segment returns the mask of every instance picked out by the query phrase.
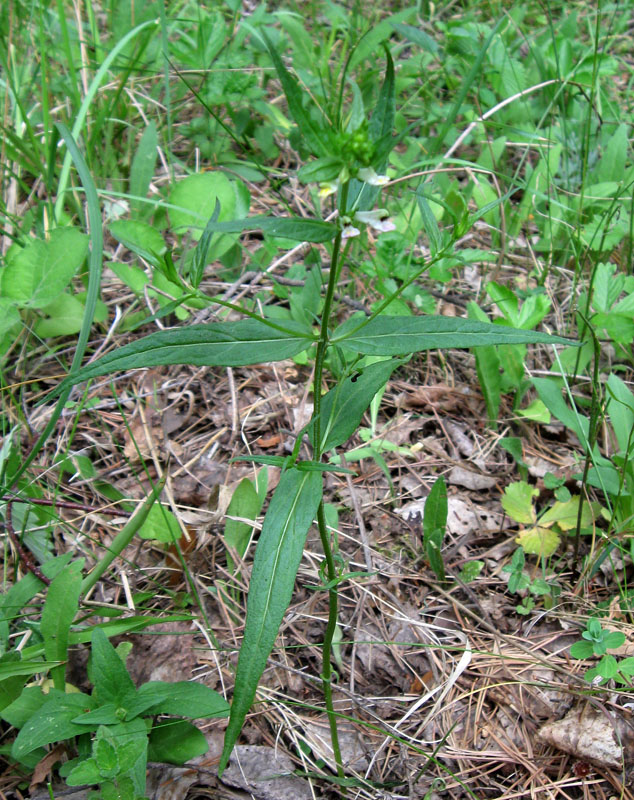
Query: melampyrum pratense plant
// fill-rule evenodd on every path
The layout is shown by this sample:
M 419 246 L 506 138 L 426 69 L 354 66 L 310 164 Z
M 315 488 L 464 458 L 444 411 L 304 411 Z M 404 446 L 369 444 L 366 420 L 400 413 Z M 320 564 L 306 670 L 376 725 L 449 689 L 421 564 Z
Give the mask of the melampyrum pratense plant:
M 249 457 L 256 462 L 280 465 L 282 473 L 267 510 L 254 557 L 243 642 L 240 651 L 231 711 L 218 773 L 223 773 L 242 727 L 292 595 L 308 529 L 316 519 L 325 560 L 329 611 L 323 646 L 322 683 L 338 774 L 344 776 L 332 699 L 331 654 L 337 619 L 339 573 L 324 512 L 323 481 L 324 471 L 343 471 L 339 466 L 325 463 L 323 455 L 344 444 L 353 435 L 373 397 L 384 387 L 395 369 L 413 353 L 430 349 L 541 342 L 569 344 L 568 340 L 529 330 L 518 330 L 481 321 L 435 316 L 390 316 L 389 304 L 426 269 L 451 253 L 455 242 L 473 224 L 475 217 L 456 218 L 452 231 L 440 231 L 421 187 L 415 193 L 431 251 L 427 264 L 370 314 L 354 313 L 340 325 L 335 323 L 335 293 L 350 240 L 368 225 L 379 231 L 392 229 L 386 209 L 375 208 L 390 153 L 394 146 L 395 88 L 394 66 L 387 47 L 385 75 L 370 116 L 349 115 L 344 102 L 347 73 L 346 62 L 327 116 L 284 64 L 269 40 L 265 41 L 304 150 L 314 157 L 299 170 L 300 181 L 320 183 L 321 196 L 331 195 L 334 206 L 330 219 L 259 216 L 233 221 L 218 221 L 220 209 L 217 205 L 195 250 L 188 275 L 180 278 L 192 295 L 198 293 L 213 235 L 256 229 L 293 240 L 322 244 L 331 254 L 321 313 L 311 322 L 285 321 L 281 325 L 242 306 L 223 304 L 245 318 L 155 332 L 68 374 L 57 390 L 64 397 L 77 382 L 133 368 L 179 364 L 232 367 L 279 361 L 314 349 L 314 411 L 311 420 L 299 433 L 290 457 Z M 329 363 L 344 364 L 339 380 L 322 396 Z M 312 457 L 300 461 L 300 449 L 306 443 Z

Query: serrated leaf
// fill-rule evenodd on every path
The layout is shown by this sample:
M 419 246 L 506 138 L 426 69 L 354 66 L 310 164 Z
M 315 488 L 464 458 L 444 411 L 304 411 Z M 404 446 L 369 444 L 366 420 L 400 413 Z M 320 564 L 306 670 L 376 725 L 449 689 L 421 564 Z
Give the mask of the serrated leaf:
M 350 351 L 368 355 L 399 355 L 431 349 L 466 348 L 490 345 L 528 343 L 577 344 L 569 340 L 535 331 L 526 331 L 457 317 L 427 316 L 413 316 L 409 317 L 380 315 L 364 324 L 358 316 L 353 316 L 337 328 L 331 341 Z
M 510 518 L 517 522 L 525 524 L 530 524 L 536 522 L 536 513 L 533 504 L 533 498 L 539 494 L 539 490 L 524 481 L 519 481 L 513 483 L 506 487 L 501 501 L 503 509 Z
M 254 698 L 258 683 L 275 642 L 278 630 L 290 602 L 308 530 L 314 519 L 322 494 L 322 479 L 319 473 L 290 469 L 283 473 L 267 511 L 255 554 L 249 591 L 244 637 L 239 658 L 229 724 L 225 734 L 224 747 L 219 766 L 219 775 L 222 774 Z
M 306 333 L 304 327 L 291 322 L 286 322 L 286 327 L 298 333 L 287 333 L 273 328 L 258 320 L 246 319 L 235 322 L 198 325 L 165 331 L 160 331 L 121 347 L 64 379 L 56 391 L 57 395 L 71 386 L 88 379 L 130 369 L 176 364 L 188 364 L 198 366 L 237 366 L 281 360 L 292 357 L 308 347 L 313 341 L 312 336 Z
M 552 529 L 535 526 L 525 529 L 514 541 L 523 548 L 526 553 L 532 554 L 547 558 L 551 556 L 558 548 L 560 541 L 560 535 Z

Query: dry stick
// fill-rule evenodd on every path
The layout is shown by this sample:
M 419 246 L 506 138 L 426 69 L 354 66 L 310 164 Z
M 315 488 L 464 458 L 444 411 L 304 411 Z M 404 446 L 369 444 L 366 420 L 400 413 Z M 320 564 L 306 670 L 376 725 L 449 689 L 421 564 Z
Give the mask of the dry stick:
M 89 505 L 75 502 L 40 498 L 22 498 L 16 493 L 12 493 L 11 495 L 7 494 L 0 496 L 0 500 L 6 502 L 19 502 L 27 504 L 67 509 L 70 510 L 84 511 L 88 513 L 98 513 L 113 516 L 123 516 L 130 517 L 132 512 L 128 512 L 124 510 L 109 507 L 99 508 L 95 508 Z

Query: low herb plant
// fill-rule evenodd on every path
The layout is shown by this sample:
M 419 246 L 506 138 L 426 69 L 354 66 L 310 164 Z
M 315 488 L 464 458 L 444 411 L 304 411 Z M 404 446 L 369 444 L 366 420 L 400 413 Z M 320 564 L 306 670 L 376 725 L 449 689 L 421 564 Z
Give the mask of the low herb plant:
M 628 657 L 618 660 L 608 650 L 620 648 L 625 642 L 626 638 L 622 632 L 604 629 L 599 619 L 592 617 L 587 620 L 586 629 L 581 633 L 582 638 L 571 646 L 570 653 L 573 658 L 585 660 L 594 657 L 601 657 L 594 667 L 586 671 L 585 676 L 586 680 L 596 685 L 604 684 L 609 680 L 613 680 L 621 686 L 632 687 L 634 680 L 634 657 Z
M 396 316 L 389 311 L 422 272 L 452 254 L 454 243 L 478 217 L 461 213 L 452 231 L 441 231 L 425 203 L 417 203 L 430 248 L 430 258 L 409 275 L 370 314 L 356 313 L 341 322 L 334 295 L 352 242 L 370 228 L 376 235 L 394 229 L 387 210 L 376 206 L 380 188 L 389 182 L 385 173 L 388 157 L 395 144 L 395 76 L 391 54 L 385 49 L 386 73 L 370 114 L 365 110 L 363 98 L 356 95 L 352 108 L 346 107 L 347 62 L 325 108 L 315 103 L 284 64 L 275 48 L 266 37 L 262 38 L 283 89 L 295 127 L 290 134 L 307 161 L 299 171 L 299 180 L 316 188 L 334 204 L 328 220 L 321 217 L 228 217 L 223 201 L 230 193 L 215 192 L 215 207 L 187 264 L 186 274 L 179 277 L 189 294 L 206 300 L 199 289 L 209 255 L 221 240 L 254 229 L 287 239 L 324 245 L 331 258 L 325 285 L 321 284 L 321 273 L 313 271 L 315 282 L 310 315 L 276 319 L 258 314 L 244 305 L 223 304 L 246 318 L 155 332 L 121 348 L 82 368 L 74 368 L 57 390 L 65 401 L 74 385 L 98 376 L 140 367 L 174 364 L 233 367 L 284 360 L 308 352 L 315 362 L 312 383 L 314 403 L 313 418 L 297 435 L 291 456 L 246 456 L 253 462 L 277 465 L 283 472 L 270 500 L 256 548 L 250 582 L 244 635 L 239 657 L 229 723 L 218 771 L 222 775 L 239 735 L 291 597 L 308 530 L 316 518 L 323 552 L 329 612 L 323 645 L 322 684 L 339 778 L 345 776 L 332 697 L 333 644 L 337 628 L 340 569 L 327 523 L 323 495 L 324 472 L 345 470 L 327 461 L 328 454 L 345 443 L 355 432 L 365 411 L 393 374 L 413 353 L 431 349 L 532 343 L 570 343 L 560 338 L 483 321 L 441 316 Z M 443 486 L 439 483 L 436 511 L 430 509 L 426 548 L 438 577 L 444 576 L 439 550 L 442 539 Z M 337 382 L 326 392 L 328 365 L 338 364 Z M 222 175 L 207 173 L 205 181 L 226 180 Z

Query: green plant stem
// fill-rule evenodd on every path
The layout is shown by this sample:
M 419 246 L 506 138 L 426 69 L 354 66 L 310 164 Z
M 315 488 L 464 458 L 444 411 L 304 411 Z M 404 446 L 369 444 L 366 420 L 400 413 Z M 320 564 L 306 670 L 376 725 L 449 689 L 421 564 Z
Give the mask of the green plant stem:
M 332 668 L 331 661 L 332 647 L 338 619 L 338 594 L 336 582 L 337 572 L 325 518 L 323 499 L 319 504 L 317 515 L 318 528 L 326 562 L 328 583 L 335 584 L 328 590 L 329 610 L 323 646 L 322 684 L 331 737 L 331 741 L 338 777 L 345 777 L 338 734 L 337 719 L 333 704 L 332 693 Z M 320 334 L 317 346 L 314 377 L 314 461 L 320 461 L 323 456 L 321 438 L 321 387 L 324 363 L 329 340 L 329 323 L 335 291 L 340 271 L 342 234 L 340 230 L 334 240 L 330 271 L 322 315 Z M 348 193 L 348 183 L 342 189 L 340 213 L 345 213 Z

